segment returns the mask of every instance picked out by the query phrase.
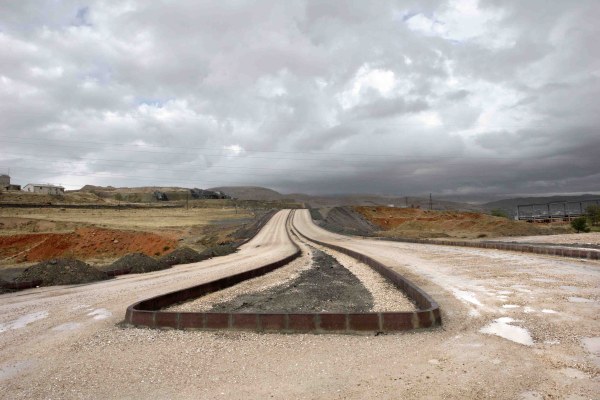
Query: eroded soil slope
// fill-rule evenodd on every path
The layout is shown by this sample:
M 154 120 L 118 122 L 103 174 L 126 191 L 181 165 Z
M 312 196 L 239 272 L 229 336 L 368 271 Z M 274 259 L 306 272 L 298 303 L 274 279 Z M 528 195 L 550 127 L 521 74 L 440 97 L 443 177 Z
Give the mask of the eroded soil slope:
M 353 207 L 353 209 L 369 221 L 379 227 L 381 236 L 412 238 L 424 238 L 445 237 L 466 238 L 539 235 L 571 232 L 569 224 L 533 224 L 521 221 L 515 221 L 500 217 L 496 217 L 485 214 L 474 212 L 448 211 L 432 211 L 413 208 L 405 208 L 361 206 Z
M 22 262 L 32 262 L 65 257 L 83 259 L 100 258 L 109 259 L 135 252 L 139 252 L 153 256 L 157 256 L 167 253 L 176 247 L 178 238 L 145 232 L 83 227 L 77 228 L 74 232 L 60 233 L 38 233 L 4 236 L 0 236 L 0 259 L 17 263 Z

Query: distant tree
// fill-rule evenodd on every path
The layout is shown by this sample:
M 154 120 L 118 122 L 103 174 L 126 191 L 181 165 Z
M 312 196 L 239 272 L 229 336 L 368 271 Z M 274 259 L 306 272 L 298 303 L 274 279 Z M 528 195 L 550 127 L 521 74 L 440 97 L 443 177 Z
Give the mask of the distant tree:
M 582 232 L 588 232 L 591 230 L 590 229 L 587 225 L 587 219 L 585 216 L 581 216 L 571 221 L 571 226 L 575 229 L 577 233 Z
M 123 195 L 122 197 L 121 193 L 117 193 L 115 196 L 115 199 L 118 201 L 123 201 Z
M 596 225 L 600 224 L 600 206 L 596 205 L 591 205 L 586 208 L 586 215 L 592 225 Z
M 491 215 L 494 216 L 498 217 L 509 218 L 507 214 L 504 210 L 500 209 L 494 209 L 491 211 Z

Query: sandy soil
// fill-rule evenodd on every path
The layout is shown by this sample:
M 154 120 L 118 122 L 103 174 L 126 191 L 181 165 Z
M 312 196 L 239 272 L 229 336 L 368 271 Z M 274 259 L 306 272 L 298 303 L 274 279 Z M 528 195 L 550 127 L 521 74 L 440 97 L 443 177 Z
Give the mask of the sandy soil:
M 476 212 L 450 211 L 432 211 L 413 208 L 401 208 L 377 206 L 361 206 L 352 208 L 369 221 L 379 227 L 381 231 L 376 234 L 386 237 L 407 238 L 434 238 L 439 237 L 470 238 L 527 235 L 538 235 L 554 233 L 564 233 L 572 230 L 568 223 L 542 224 L 532 224 L 521 221 L 516 221 L 501 217 L 496 217 Z
M 206 248 L 233 241 L 228 235 L 234 232 L 243 225 L 253 222 L 255 217 L 262 215 L 263 211 L 256 212 L 230 207 L 218 208 L 178 209 L 125 209 L 121 210 L 29 208 L 0 208 L 0 277 L 10 280 L 19 275 L 22 270 L 36 262 L 57 258 L 76 258 L 97 266 L 104 266 L 127 254 L 139 252 L 154 257 L 162 256 L 179 247 L 187 246 L 201 252 Z
M 388 264 L 420 285 L 440 303 L 444 320 L 443 328 L 404 334 L 372 336 L 259 334 L 239 332 L 185 332 L 122 328 L 117 325 L 123 318 L 125 307 L 136 300 L 221 277 L 294 252 L 284 232 L 285 213 L 278 214 L 257 237 L 234 255 L 162 271 L 83 286 L 36 289 L 0 296 L 0 398 L 12 399 L 35 398 L 95 399 L 100 398 L 260 398 L 397 399 L 401 398 L 456 399 L 584 399 L 597 398 L 600 391 L 600 263 L 502 251 L 363 240 L 334 235 L 313 225 L 306 211 L 297 211 L 293 226 L 306 235 L 361 251 Z
M 169 252 L 177 246 L 179 237 L 173 233 L 160 235 L 152 233 L 109 229 L 89 228 L 78 228 L 74 232 L 66 233 L 39 233 L 20 235 L 0 236 L 0 261 L 5 262 L 11 261 L 15 263 L 41 261 L 50 259 L 67 257 L 86 260 L 93 258 L 100 258 L 111 259 L 131 253 L 138 252 L 151 256 L 159 256 Z
M 455 398 L 595 398 L 600 391 L 600 263 L 500 251 L 365 240 L 336 235 L 314 225 L 305 211 L 296 211 L 294 227 L 307 236 L 353 249 L 368 255 L 392 267 L 427 290 L 441 305 L 445 328 L 423 339 L 418 348 L 404 354 L 404 360 L 412 369 L 402 368 L 403 375 L 420 371 L 419 376 L 428 375 L 436 385 L 430 386 L 409 378 L 410 388 L 399 391 L 404 397 Z M 451 383 L 460 375 L 460 384 Z M 426 357 L 432 357 L 435 370 Z
M 207 225 L 224 220 L 241 220 L 254 217 L 250 211 L 242 209 L 237 210 L 233 208 L 221 208 L 175 209 L 171 208 L 163 209 L 129 209 L 125 210 L 105 209 L 64 209 L 42 208 L 0 208 L 0 223 L 7 223 L 3 219 L 12 219 L 17 218 L 58 223 L 83 224 L 115 229 L 145 230 L 190 227 L 191 226 Z M 4 225 L 1 232 L 8 231 L 10 226 Z M 44 232 L 43 226 L 37 231 Z

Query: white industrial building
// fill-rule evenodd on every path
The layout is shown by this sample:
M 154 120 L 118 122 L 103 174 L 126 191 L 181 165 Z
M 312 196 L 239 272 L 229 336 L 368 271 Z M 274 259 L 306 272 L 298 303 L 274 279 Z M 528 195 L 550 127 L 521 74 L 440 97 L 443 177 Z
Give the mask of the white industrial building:
M 23 189 L 23 191 L 27 192 L 44 194 L 57 195 L 64 195 L 64 187 L 48 184 L 27 184 Z

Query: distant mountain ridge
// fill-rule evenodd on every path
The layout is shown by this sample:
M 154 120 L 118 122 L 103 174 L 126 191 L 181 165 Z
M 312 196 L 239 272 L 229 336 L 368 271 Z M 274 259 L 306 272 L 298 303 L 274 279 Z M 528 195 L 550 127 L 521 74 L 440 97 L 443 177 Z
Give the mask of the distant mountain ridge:
M 209 190 L 220 191 L 234 198 L 242 200 L 267 200 L 271 201 L 278 200 L 287 200 L 301 202 L 307 206 L 315 208 L 324 207 L 349 206 L 356 205 L 375 205 L 400 207 L 411 206 L 423 208 L 425 209 L 429 207 L 429 199 L 425 198 L 415 197 L 386 196 L 380 195 L 356 194 L 321 196 L 309 195 L 300 193 L 286 194 L 282 194 L 274 190 L 262 187 L 246 186 L 227 186 L 210 188 Z M 433 209 L 440 210 L 482 211 L 481 207 L 476 205 L 433 199 Z

